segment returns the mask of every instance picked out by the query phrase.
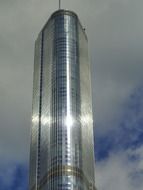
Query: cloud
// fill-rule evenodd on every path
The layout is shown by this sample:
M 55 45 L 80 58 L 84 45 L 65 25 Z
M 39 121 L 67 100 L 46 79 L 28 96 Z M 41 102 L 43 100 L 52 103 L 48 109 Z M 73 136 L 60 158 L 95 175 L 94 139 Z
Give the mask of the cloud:
M 134 90 L 128 99 L 128 100 L 125 101 L 123 106 L 124 108 L 120 117 L 120 119 L 118 123 L 117 122 L 115 128 L 110 129 L 109 131 L 99 136 L 95 135 L 96 150 L 95 148 L 97 160 L 103 159 L 107 158 L 112 151 L 121 151 L 126 150 L 129 148 L 135 149 L 143 144 L 143 132 L 142 128 L 143 120 L 143 103 L 142 99 L 143 93 L 143 86 L 134 89 Z
M 142 126 L 143 118 L 142 114 L 143 110 L 142 102 L 143 89 L 141 86 L 140 88 L 136 88 L 124 105 L 124 112 L 123 112 L 117 127 L 101 137 L 97 137 L 96 142 L 97 142 L 96 147 L 97 162 L 96 165 L 96 182 L 98 189 L 103 190 L 107 189 L 112 190 L 112 189 L 121 190 L 132 190 L 136 189 L 139 190 L 143 189 L 143 138 L 142 140 L 143 133 Z
M 96 17 L 93 16 L 94 20 L 92 20 L 95 27 L 94 32 L 90 30 L 90 25 L 89 28 L 90 40 L 92 56 L 92 71 L 93 81 L 95 81 L 95 88 L 93 88 L 94 115 L 95 119 L 96 118 L 95 122 L 97 123 L 96 128 L 96 133 L 106 133 L 110 129 L 115 127 L 117 122 L 119 122 L 121 112 L 124 108 L 123 103 L 130 95 L 136 86 L 140 85 L 142 80 L 142 76 L 141 71 L 143 66 L 142 61 L 142 56 L 141 52 L 142 46 L 142 34 L 143 28 L 140 20 L 143 16 L 139 7 L 141 6 L 142 2 L 137 0 L 135 4 L 135 2 L 131 1 L 126 2 L 126 4 L 121 1 L 115 0 L 117 1 L 102 1 L 103 4 L 107 4 L 108 8 Z M 101 3 L 98 0 L 96 6 Z M 92 24 L 89 21 L 88 25 Z M 96 9 L 94 14 L 96 15 Z
M 143 156 L 142 154 L 143 146 L 141 147 L 136 149 L 135 151 L 131 149 L 129 149 L 126 151 L 111 153 L 109 157 L 106 159 L 97 163 L 96 168 L 96 180 L 97 188 L 101 190 L 105 190 L 107 189 L 112 190 L 116 189 L 117 190 L 132 190 L 136 189 L 137 190 L 142 190 L 143 186 Z M 136 157 L 136 160 L 128 159 L 131 157 Z
M 142 103 L 136 101 L 141 97 L 140 93 L 136 88 L 142 84 L 143 78 L 142 72 L 143 68 L 143 59 L 142 55 L 143 43 L 143 24 L 142 26 L 143 15 L 142 10 L 143 4 L 143 0 L 91 0 L 87 1 L 83 0 L 78 0 L 68 1 L 62 0 L 62 8 L 74 10 L 78 14 L 81 21 L 86 29 L 89 41 L 89 55 L 91 59 L 92 73 L 93 106 L 95 126 L 96 139 L 97 155 L 98 160 L 97 165 L 97 180 L 102 189 L 108 183 L 108 171 L 103 169 L 111 167 L 111 160 L 115 171 L 108 170 L 115 173 L 116 178 L 115 182 L 118 178 L 122 181 L 124 186 L 118 185 L 118 188 L 122 187 L 126 190 L 128 185 L 131 186 L 130 177 L 127 176 L 132 170 L 125 165 L 128 153 L 126 152 L 129 148 L 134 146 L 134 150 L 138 150 L 137 147 L 142 145 L 142 131 L 140 126 L 142 126 L 142 112 L 140 111 Z M 20 162 L 28 162 L 29 158 L 30 132 L 30 128 L 32 97 L 33 63 L 34 61 L 34 42 L 39 32 L 51 14 L 58 6 L 58 2 L 43 0 L 15 0 L 11 1 L 7 0 L 1 0 L 0 5 L 0 26 L 1 30 L 0 37 L 0 54 L 1 60 L 0 64 L 1 68 L 0 73 L 0 86 L 1 90 L 0 99 L 0 103 L 1 107 L 0 112 L 1 129 L 0 136 L 0 159 L 2 163 L 11 163 L 11 161 Z M 12 176 L 16 169 L 11 166 L 11 171 L 5 170 L 6 174 Z M 131 175 L 141 180 L 141 171 Z M 116 155 L 110 153 L 115 152 L 115 146 L 121 151 L 117 153 L 119 160 Z M 103 185 L 99 183 L 101 179 L 100 175 L 104 177 Z M 116 189 L 116 186 L 109 184 L 109 187 Z M 116 173 L 118 168 L 121 174 Z M 109 182 L 111 177 L 114 175 L 109 175 Z M 122 142 L 120 147 L 118 142 Z M 127 181 L 122 178 L 123 175 Z M 129 163 L 134 165 L 130 160 Z M 131 104 L 133 101 L 135 105 Z M 128 101 L 130 98 L 130 104 Z
M 96 133 L 99 135 L 106 132 L 110 129 L 114 128 L 116 123 L 118 122 L 123 108 L 122 105 L 126 98 L 128 98 L 131 92 L 135 86 L 139 85 L 143 79 L 142 74 L 143 65 L 142 62 L 142 36 L 143 28 L 141 24 L 142 16 L 143 16 L 141 8 L 142 2 L 138 0 L 136 2 L 130 1 L 109 0 L 95 1 L 91 0 L 82 2 L 80 1 L 63 1 L 62 6 L 73 10 L 77 12 L 81 21 L 86 28 L 89 40 L 90 53 L 92 65 L 93 97 L 94 118 L 96 127 Z M 2 134 L 1 132 L 2 142 L 2 146 L 8 147 L 2 152 L 10 151 L 10 148 L 22 157 L 25 152 L 25 159 L 28 155 L 29 150 L 30 116 L 31 112 L 32 92 L 33 61 L 34 53 L 34 42 L 40 30 L 51 14 L 56 8 L 55 2 L 43 0 L 42 2 L 37 0 L 23 1 L 14 0 L 13 2 L 5 1 L 1 1 L 0 11 L 1 35 L 0 40 L 1 44 L 0 48 L 1 64 L 1 70 L 0 74 L 2 94 L 0 101 L 2 107 L 1 112 Z M 20 148 L 25 146 L 25 151 Z M 9 136 L 5 138 L 7 134 Z

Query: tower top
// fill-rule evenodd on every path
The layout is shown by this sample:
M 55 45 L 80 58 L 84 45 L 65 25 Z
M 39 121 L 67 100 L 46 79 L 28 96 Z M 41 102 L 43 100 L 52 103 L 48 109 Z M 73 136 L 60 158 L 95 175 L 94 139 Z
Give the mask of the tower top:
M 51 19 L 52 18 L 58 15 L 68 15 L 73 16 L 78 18 L 77 14 L 74 12 L 70 10 L 60 9 L 56 11 L 51 15 Z

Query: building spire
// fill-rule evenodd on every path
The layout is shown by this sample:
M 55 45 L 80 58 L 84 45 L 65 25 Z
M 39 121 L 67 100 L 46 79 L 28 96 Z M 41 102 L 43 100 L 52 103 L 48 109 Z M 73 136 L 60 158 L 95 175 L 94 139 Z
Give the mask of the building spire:
M 61 8 L 61 0 L 59 0 L 59 11 Z

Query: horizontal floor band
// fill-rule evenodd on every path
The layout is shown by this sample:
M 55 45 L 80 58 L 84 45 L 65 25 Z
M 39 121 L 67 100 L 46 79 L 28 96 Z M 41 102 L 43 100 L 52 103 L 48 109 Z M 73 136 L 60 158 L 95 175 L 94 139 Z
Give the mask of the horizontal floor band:
M 56 167 L 55 167 L 48 171 L 40 181 L 39 186 L 38 184 L 39 188 L 38 189 L 40 190 L 47 182 L 51 180 L 55 177 L 62 176 L 74 176 L 80 178 L 80 180 L 81 180 L 90 188 L 88 189 L 95 190 L 97 189 L 93 186 L 92 187 L 90 182 L 89 184 L 89 182 L 83 173 L 82 170 L 76 167 L 71 166 L 67 165 L 60 165 Z M 30 189 L 31 190 L 35 190 L 35 185 Z

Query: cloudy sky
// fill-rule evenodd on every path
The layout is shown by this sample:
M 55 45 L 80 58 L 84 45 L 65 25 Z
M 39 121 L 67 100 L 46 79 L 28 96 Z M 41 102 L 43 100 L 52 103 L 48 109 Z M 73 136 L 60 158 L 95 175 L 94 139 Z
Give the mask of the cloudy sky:
M 62 7 L 77 12 L 82 23 L 86 30 L 89 41 L 89 51 L 92 68 L 93 103 L 94 112 L 95 144 L 96 170 L 96 185 L 99 190 L 143 190 L 143 89 L 143 10 L 143 0 L 63 0 Z M 58 0 L 0 0 L 0 99 L 0 190 L 28 190 L 28 171 L 30 132 L 32 93 L 33 63 L 34 61 L 34 42 L 40 30 L 51 14 L 58 6 Z

